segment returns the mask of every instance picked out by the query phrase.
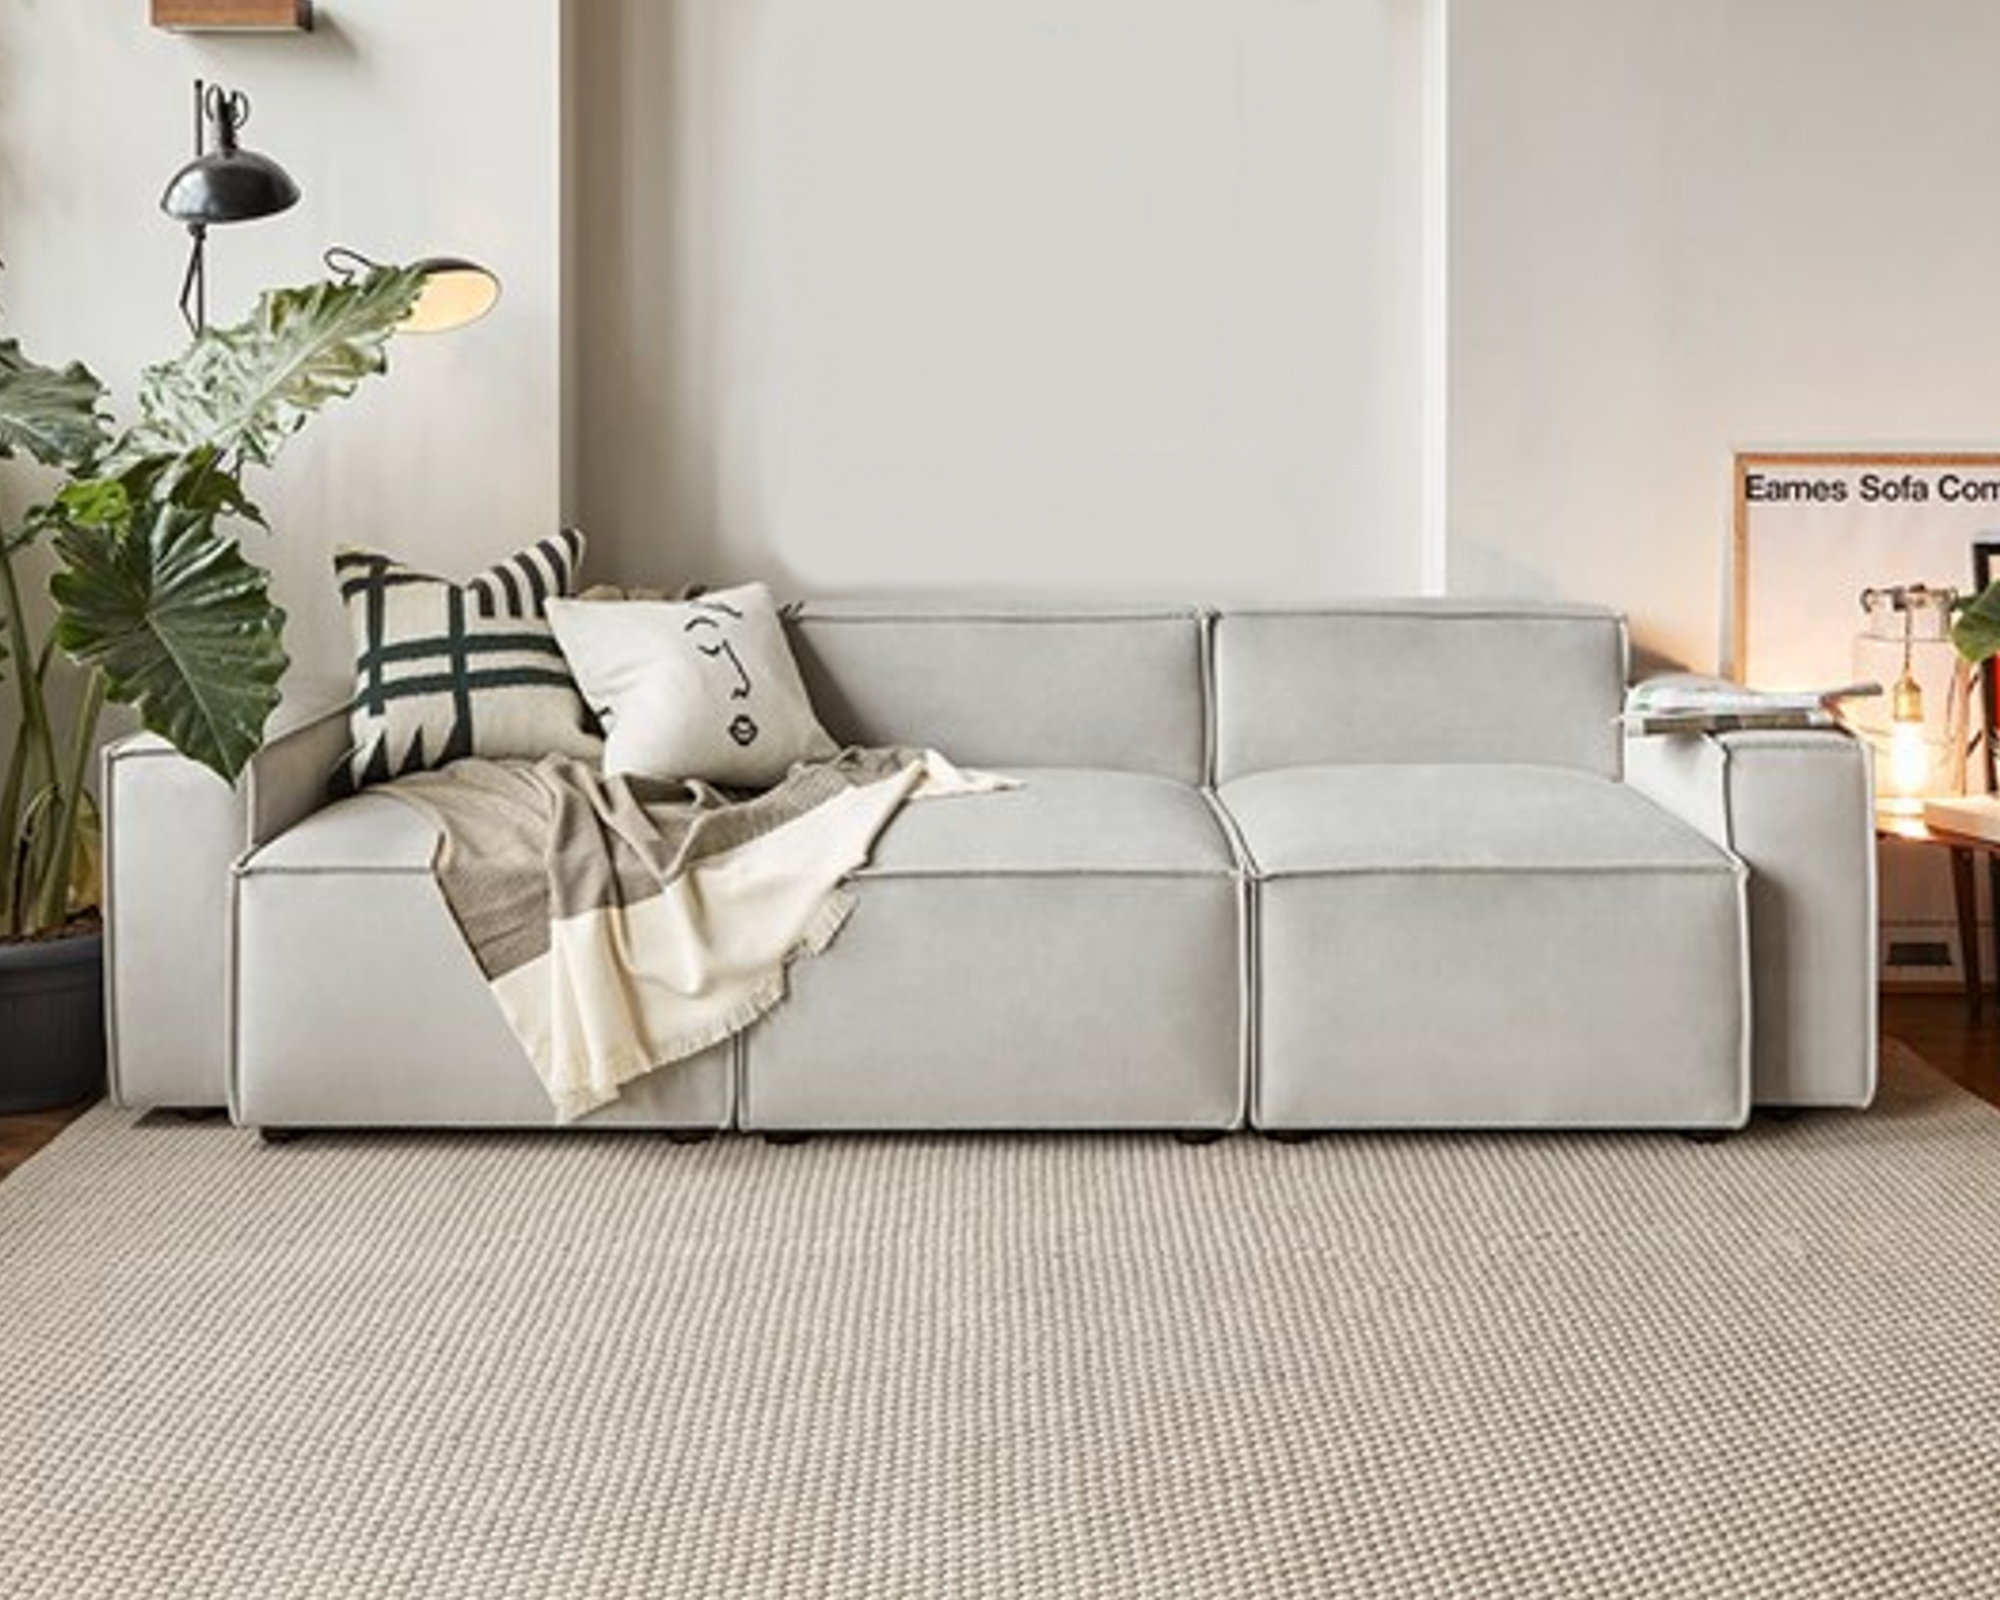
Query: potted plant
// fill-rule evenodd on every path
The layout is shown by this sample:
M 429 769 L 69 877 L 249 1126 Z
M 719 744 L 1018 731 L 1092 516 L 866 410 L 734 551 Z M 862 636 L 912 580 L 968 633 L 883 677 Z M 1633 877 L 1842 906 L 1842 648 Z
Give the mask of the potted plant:
M 104 412 L 105 387 L 80 363 L 54 368 L 28 358 L 13 338 L 0 339 L 0 461 L 34 461 L 50 472 L 50 489 L 15 520 L 0 518 L 0 692 L 11 697 L 18 724 L 0 765 L 0 1112 L 70 1102 L 103 1083 L 98 815 L 87 782 L 106 702 L 130 704 L 144 726 L 232 782 L 258 747 L 284 672 L 283 613 L 270 599 L 267 574 L 241 550 L 236 528 L 268 525 L 244 489 L 246 470 L 271 465 L 285 442 L 322 408 L 386 368 L 386 344 L 422 286 L 417 269 L 381 268 L 351 282 L 324 282 L 268 293 L 240 326 L 202 331 L 179 356 L 140 375 L 137 419 L 121 430 Z M 45 598 L 28 574 L 48 570 Z

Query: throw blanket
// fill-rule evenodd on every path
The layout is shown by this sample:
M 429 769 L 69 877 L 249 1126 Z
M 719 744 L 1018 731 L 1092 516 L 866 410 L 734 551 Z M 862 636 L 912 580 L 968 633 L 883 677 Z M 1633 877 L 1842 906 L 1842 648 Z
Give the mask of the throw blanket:
M 602 776 L 588 763 L 555 756 L 537 762 L 462 760 L 439 772 L 407 776 L 381 789 L 422 811 L 443 830 L 433 868 L 449 907 L 508 1021 L 542 1078 L 560 1121 L 570 1121 L 616 1098 L 619 1086 L 657 1067 L 695 1054 L 749 1025 L 784 997 L 788 962 L 825 949 L 853 907 L 840 881 L 865 862 L 879 832 L 907 799 L 1009 788 L 1011 780 L 962 772 L 933 752 L 849 751 L 833 761 L 797 766 L 777 788 L 738 800 L 700 783 L 666 784 Z

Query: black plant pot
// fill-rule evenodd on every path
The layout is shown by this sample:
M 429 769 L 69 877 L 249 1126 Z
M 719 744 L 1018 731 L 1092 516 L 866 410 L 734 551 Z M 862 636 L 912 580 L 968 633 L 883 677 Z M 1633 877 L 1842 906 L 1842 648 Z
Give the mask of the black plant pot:
M 0 1114 L 65 1106 L 103 1092 L 106 1076 L 102 932 L 36 942 L 0 944 Z

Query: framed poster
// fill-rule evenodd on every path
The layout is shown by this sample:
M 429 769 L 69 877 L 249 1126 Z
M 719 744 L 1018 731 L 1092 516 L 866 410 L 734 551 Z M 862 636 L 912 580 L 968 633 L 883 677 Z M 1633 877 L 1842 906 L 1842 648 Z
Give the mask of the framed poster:
M 1992 730 L 2000 726 L 2000 658 L 1990 658 L 1978 668 L 1980 686 L 1979 697 L 1983 711 L 1985 788 L 1989 794 L 2000 794 L 2000 751 L 1996 751 Z M 1972 553 L 1972 593 L 1979 593 L 2000 577 L 2000 538 L 1975 541 Z M 1989 858 L 1990 879 L 1996 891 L 1995 905 L 2000 907 L 2000 858 Z
M 2000 452 L 1889 452 L 1781 451 L 1736 454 L 1730 621 L 1725 634 L 1725 674 L 1762 688 L 1783 689 L 1840 684 L 1854 676 L 1854 639 L 1862 624 L 1861 595 L 1865 589 L 1918 584 L 1967 593 L 1975 577 L 1974 550 L 1980 543 L 2000 544 Z

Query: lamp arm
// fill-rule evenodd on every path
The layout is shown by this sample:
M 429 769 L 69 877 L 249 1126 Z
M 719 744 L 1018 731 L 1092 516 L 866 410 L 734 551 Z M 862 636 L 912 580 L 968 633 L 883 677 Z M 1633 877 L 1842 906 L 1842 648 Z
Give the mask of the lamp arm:
M 381 264 L 360 252 L 344 245 L 334 245 L 325 250 L 322 257 L 323 263 L 328 270 L 344 282 L 349 281 L 365 272 L 378 270 Z
M 191 333 L 198 336 L 206 325 L 205 266 L 206 225 L 198 223 L 188 225 L 192 242 L 178 304 Z

